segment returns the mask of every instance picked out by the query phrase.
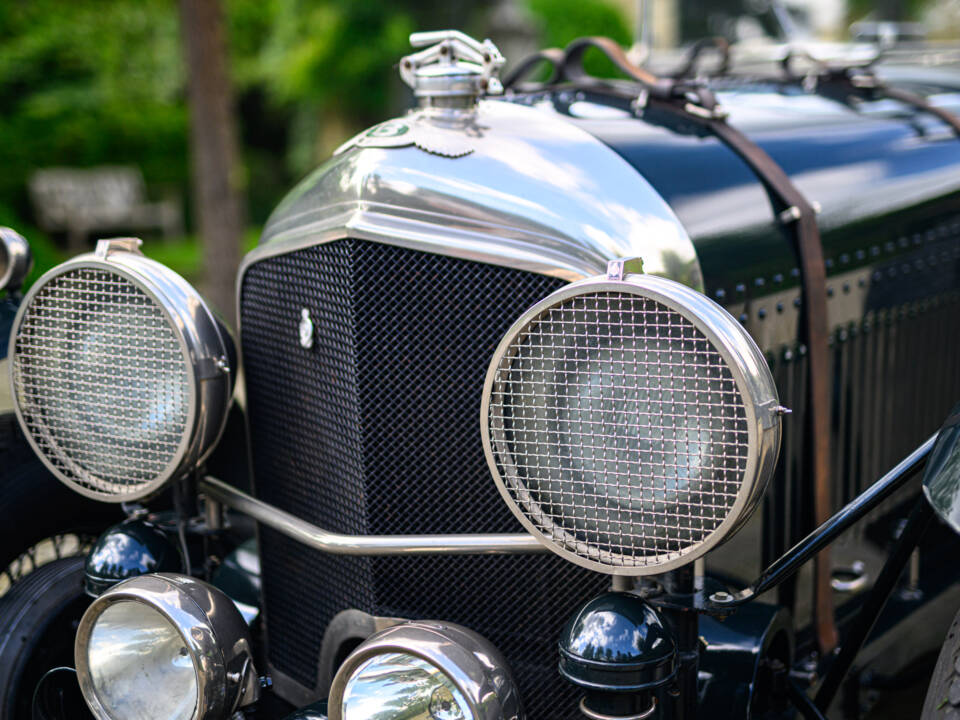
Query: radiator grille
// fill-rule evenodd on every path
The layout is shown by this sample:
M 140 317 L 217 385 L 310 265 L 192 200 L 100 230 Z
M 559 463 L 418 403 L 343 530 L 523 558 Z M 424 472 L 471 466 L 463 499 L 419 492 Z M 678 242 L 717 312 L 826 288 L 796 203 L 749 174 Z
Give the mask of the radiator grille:
M 241 323 L 257 496 L 304 519 L 343 533 L 388 534 L 521 531 L 520 527 L 498 495 L 484 460 L 479 431 L 480 398 L 486 369 L 498 341 L 523 311 L 565 283 L 555 278 L 348 238 L 264 260 L 247 270 L 242 288 Z M 486 636 L 504 652 L 514 670 L 531 720 L 577 719 L 577 694 L 556 675 L 556 640 L 569 613 L 584 600 L 607 587 L 607 579 L 551 556 L 506 556 L 411 558 L 338 558 L 313 551 L 261 527 L 263 587 L 270 664 L 309 692 L 318 689 L 318 664 L 324 628 L 343 609 L 355 608 L 377 615 L 457 621 Z M 302 309 L 308 309 L 316 327 L 314 348 L 305 351 L 299 344 L 298 329 Z

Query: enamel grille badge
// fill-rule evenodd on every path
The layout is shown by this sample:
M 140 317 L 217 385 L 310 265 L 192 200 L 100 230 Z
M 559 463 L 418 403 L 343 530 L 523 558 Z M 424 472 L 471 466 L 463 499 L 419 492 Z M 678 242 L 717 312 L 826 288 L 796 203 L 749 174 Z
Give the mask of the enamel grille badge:
M 299 325 L 299 335 L 300 345 L 305 349 L 311 349 L 314 342 L 314 325 L 307 308 L 303 308 L 301 312 L 301 317 Z

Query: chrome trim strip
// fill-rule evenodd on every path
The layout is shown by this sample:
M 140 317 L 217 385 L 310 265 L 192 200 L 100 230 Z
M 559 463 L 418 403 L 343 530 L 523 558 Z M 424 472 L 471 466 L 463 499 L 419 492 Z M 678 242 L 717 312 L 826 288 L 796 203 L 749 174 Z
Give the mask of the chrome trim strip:
M 529 534 L 489 534 L 362 536 L 344 535 L 330 532 L 259 500 L 213 477 L 207 476 L 198 482 L 198 490 L 212 498 L 311 548 L 337 555 L 362 556 L 413 555 L 516 554 L 545 553 L 550 551 Z

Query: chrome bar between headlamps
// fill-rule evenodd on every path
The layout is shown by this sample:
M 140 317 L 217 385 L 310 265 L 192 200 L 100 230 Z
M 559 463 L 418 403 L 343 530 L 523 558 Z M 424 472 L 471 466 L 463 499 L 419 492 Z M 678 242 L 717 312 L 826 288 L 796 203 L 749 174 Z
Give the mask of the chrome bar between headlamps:
M 485 534 L 353 536 L 330 532 L 261 501 L 215 478 L 208 476 L 199 481 L 197 490 L 228 507 L 245 514 L 288 537 L 312 548 L 331 554 L 361 556 L 443 554 L 523 554 L 547 552 L 547 548 L 529 534 Z

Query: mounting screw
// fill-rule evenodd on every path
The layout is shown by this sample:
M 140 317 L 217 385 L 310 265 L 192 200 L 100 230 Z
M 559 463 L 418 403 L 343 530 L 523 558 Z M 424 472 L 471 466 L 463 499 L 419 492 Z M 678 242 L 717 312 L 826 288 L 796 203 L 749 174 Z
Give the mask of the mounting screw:
M 722 591 L 717 591 L 709 596 L 710 601 L 719 604 L 726 604 L 731 602 L 734 600 L 734 596 L 728 592 Z

